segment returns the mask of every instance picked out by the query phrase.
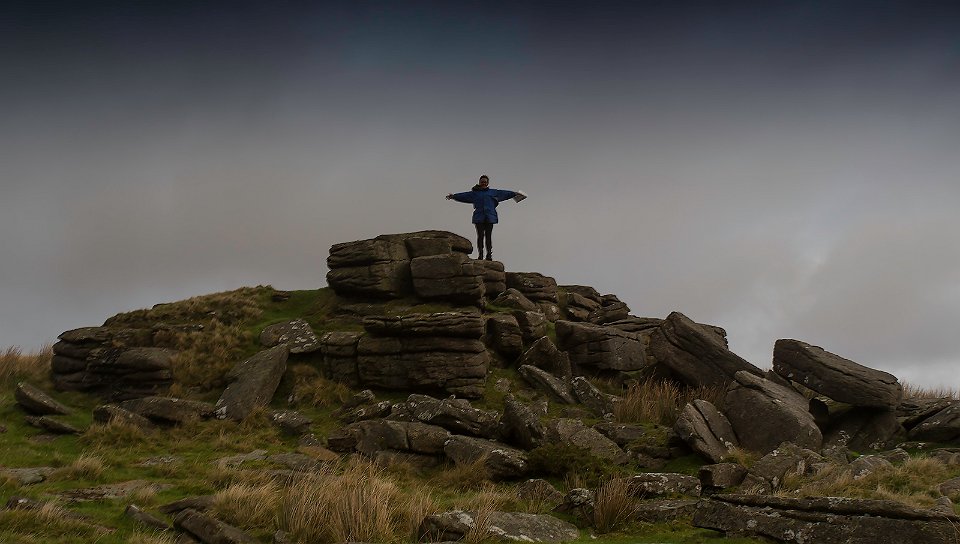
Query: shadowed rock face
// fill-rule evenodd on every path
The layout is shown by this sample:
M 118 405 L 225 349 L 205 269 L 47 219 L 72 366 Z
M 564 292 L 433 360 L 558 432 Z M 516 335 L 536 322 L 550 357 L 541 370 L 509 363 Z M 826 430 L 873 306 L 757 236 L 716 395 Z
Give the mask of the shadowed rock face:
M 716 495 L 711 498 L 700 500 L 692 521 L 695 526 L 739 534 L 761 535 L 779 542 L 798 544 L 898 544 L 911 543 L 940 544 L 955 543 L 957 538 L 956 525 L 960 518 L 939 511 L 918 509 L 890 501 L 884 501 L 830 497 L 810 499 L 799 499 L 758 495 Z
M 739 442 L 729 421 L 714 405 L 704 400 L 696 399 L 692 403 L 688 403 L 682 411 L 675 425 L 675 429 L 679 436 L 695 451 L 715 463 L 719 463 L 731 452 L 732 448 L 739 446 Z
M 576 526 L 548 515 L 493 511 L 485 514 L 483 522 L 478 521 L 479 513 L 456 510 L 428 516 L 424 521 L 420 530 L 421 534 L 433 540 L 462 540 L 467 533 L 480 529 L 485 525 L 485 540 L 531 542 L 551 542 L 558 543 L 579 539 L 579 531 Z
M 265 350 L 238 364 L 226 375 L 230 383 L 224 391 L 216 405 L 216 416 L 220 419 L 229 418 L 238 421 L 245 419 L 256 408 L 266 406 L 270 403 L 286 369 L 286 363 L 290 350 L 285 343 Z
M 888 373 L 866 367 L 817 347 L 797 340 L 781 339 L 775 343 L 773 362 L 774 371 L 782 377 L 798 383 L 836 401 L 866 407 L 894 408 L 900 403 L 902 396 L 902 388 L 896 377 Z
M 747 372 L 740 371 L 735 374 L 735 383 L 731 384 L 725 399 L 726 415 L 732 426 L 741 446 L 749 450 L 765 454 L 775 449 L 780 443 L 789 441 L 806 448 L 819 449 L 822 442 L 822 434 L 807 409 L 808 404 L 805 398 L 793 390 Z
M 724 385 L 730 382 L 738 371 L 744 371 L 759 376 L 763 375 L 761 370 L 729 350 L 724 339 L 718 335 L 715 329 L 701 326 L 679 312 L 672 312 L 650 335 L 649 353 L 657 363 L 668 368 L 670 372 L 687 385 L 696 386 Z
M 647 359 L 643 343 L 637 335 L 614 328 L 592 324 L 567 321 L 557 321 L 556 328 L 559 348 L 569 354 L 571 364 L 574 368 L 574 374 L 589 372 L 595 373 L 606 371 L 632 371 L 642 369 L 648 365 Z

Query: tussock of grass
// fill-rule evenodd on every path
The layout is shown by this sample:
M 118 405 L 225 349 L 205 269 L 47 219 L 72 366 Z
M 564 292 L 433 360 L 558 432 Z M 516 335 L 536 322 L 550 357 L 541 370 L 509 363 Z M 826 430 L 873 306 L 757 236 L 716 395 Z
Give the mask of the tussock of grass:
M 696 399 L 702 399 L 710 402 L 720 409 L 726 389 L 719 387 L 699 387 L 693 388 L 683 387 L 669 381 L 648 378 L 628 388 L 624 393 L 621 401 L 613 408 L 616 421 L 625 423 L 651 422 L 672 426 L 686 404 Z
M 619 478 L 609 480 L 600 485 L 596 492 L 593 516 L 593 524 L 598 533 L 608 533 L 633 520 L 636 516 L 639 504 L 637 498 L 631 494 L 629 480 Z
M 96 423 L 90 426 L 79 439 L 81 443 L 91 446 L 100 447 L 123 448 L 135 447 L 143 443 L 147 438 L 147 432 L 137 425 L 117 419 L 104 423 Z
M 474 490 L 481 489 L 490 483 L 489 472 L 486 466 L 487 459 L 484 455 L 470 462 L 448 466 L 432 477 L 431 482 L 435 487 L 454 489 L 460 491 Z
M 175 544 L 177 538 L 172 535 L 157 531 L 148 533 L 135 533 L 128 538 L 125 544 Z
M 240 325 L 228 325 L 213 317 L 208 321 L 203 330 L 175 333 L 170 340 L 177 351 L 171 362 L 172 370 L 176 382 L 185 387 L 198 387 L 204 390 L 220 388 L 226 385 L 225 376 L 228 371 L 244 359 L 253 340 L 253 334 Z
M 262 315 L 265 301 L 275 290 L 269 286 L 258 286 L 256 287 L 245 287 L 234 290 L 198 296 L 172 303 L 158 304 L 150 309 L 143 309 L 119 314 L 107 320 L 104 326 L 149 327 L 157 323 L 180 324 L 202 322 L 212 318 L 225 324 L 235 324 L 256 319 Z
M 278 514 L 281 508 L 282 494 L 280 486 L 274 480 L 262 483 L 237 483 L 215 494 L 214 501 L 214 507 L 220 518 L 227 522 L 240 527 L 272 527 L 277 525 Z
M 34 383 L 42 383 L 48 380 L 50 372 L 50 365 L 52 357 L 52 347 L 46 346 L 36 352 L 24 353 L 19 346 L 8 347 L 0 353 L 0 385 L 5 387 L 14 385 L 19 381 L 25 380 Z
M 294 384 L 290 397 L 294 406 L 309 406 L 321 408 L 339 407 L 352 397 L 353 393 L 348 387 L 340 383 L 324 378 L 316 368 L 303 364 L 293 366 L 289 369 L 294 378 Z
M 956 400 L 960 400 L 960 389 L 946 386 L 934 387 L 924 387 L 908 383 L 902 383 L 904 396 L 906 398 L 921 398 L 932 399 L 947 398 Z
M 96 480 L 102 476 L 107 468 L 107 465 L 101 457 L 92 455 L 82 454 L 69 464 L 56 470 L 51 476 L 52 480 L 62 481 L 83 480 Z
M 306 474 L 299 478 L 288 488 L 282 504 L 281 524 L 295 539 L 305 542 L 348 542 L 352 541 L 385 542 L 412 538 L 423 517 L 434 510 L 433 500 L 423 490 L 415 489 L 405 491 L 385 476 L 381 470 L 369 463 L 358 463 L 348 467 L 340 474 L 329 468 L 323 472 Z
M 20 510 L 0 510 L 0 526 L 4 531 L 18 535 L 18 542 L 49 542 L 51 538 L 64 537 L 71 537 L 75 538 L 74 542 L 93 542 L 106 533 L 105 529 L 85 522 L 72 516 L 60 506 L 54 503 L 46 503 L 40 509 Z

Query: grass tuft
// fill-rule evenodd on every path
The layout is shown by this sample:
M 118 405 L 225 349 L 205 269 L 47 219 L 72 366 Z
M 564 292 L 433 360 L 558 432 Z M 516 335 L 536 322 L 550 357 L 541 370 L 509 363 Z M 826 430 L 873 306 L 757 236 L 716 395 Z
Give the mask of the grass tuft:
M 607 533 L 613 531 L 627 523 L 631 522 L 636 516 L 638 509 L 638 499 L 631 494 L 629 480 L 621 478 L 617 478 L 606 481 L 599 486 L 596 492 L 593 516 L 593 524 L 598 533 Z
M 908 383 L 902 383 L 904 398 L 914 398 L 937 399 L 946 398 L 956 400 L 960 400 L 960 389 L 946 386 L 932 387 L 924 387 Z
M 722 409 L 722 400 L 725 394 L 725 387 L 683 387 L 669 381 L 649 378 L 631 386 L 624 391 L 621 402 L 617 403 L 613 411 L 616 421 L 623 423 L 651 422 L 669 426 L 674 425 L 680 413 L 686 404 L 696 399 L 705 400 Z
M 46 346 L 35 352 L 26 354 L 17 346 L 7 348 L 0 353 L 0 385 L 5 387 L 14 385 L 16 382 L 25 380 L 35 383 L 44 383 L 49 379 L 52 354 L 52 347 Z
M 69 464 L 56 470 L 51 476 L 51 480 L 62 481 L 85 480 L 97 480 L 102 476 L 108 467 L 101 457 L 86 454 L 82 454 Z

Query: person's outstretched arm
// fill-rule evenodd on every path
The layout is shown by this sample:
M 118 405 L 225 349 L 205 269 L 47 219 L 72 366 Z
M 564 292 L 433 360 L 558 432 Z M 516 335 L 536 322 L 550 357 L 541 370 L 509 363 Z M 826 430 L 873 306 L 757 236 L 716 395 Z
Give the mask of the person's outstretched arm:
M 449 194 L 445 197 L 449 200 L 454 200 L 459 202 L 468 203 L 474 203 L 474 191 L 470 191 L 466 192 L 451 194 Z
M 495 199 L 499 202 L 512 198 L 518 194 L 514 191 L 504 190 L 499 190 L 493 189 L 495 190 L 491 190 Z

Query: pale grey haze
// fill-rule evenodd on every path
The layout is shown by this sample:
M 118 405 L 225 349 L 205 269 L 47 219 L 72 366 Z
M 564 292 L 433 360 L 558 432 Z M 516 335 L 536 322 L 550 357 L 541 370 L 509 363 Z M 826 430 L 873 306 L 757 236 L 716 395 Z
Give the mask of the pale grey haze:
M 664 317 L 673 310 L 726 329 L 732 350 L 761 367 L 769 367 L 774 340 L 794 337 L 922 386 L 960 387 L 960 245 L 960 19 L 954 3 L 840 2 L 731 3 L 472 3 L 225 3 L 220 7 L 174 2 L 13 7 L 1 14 L 0 159 L 0 344 L 36 348 L 71 328 L 99 324 L 114 313 L 247 285 L 268 284 L 285 290 L 324 287 L 325 259 L 331 244 L 389 233 L 442 228 L 473 238 L 469 206 L 443 200 L 448 192 L 466 191 L 485 172 L 495 188 L 526 190 L 529 200 L 501 204 L 493 252 L 512 271 L 535 271 L 618 295 L 639 316 Z

